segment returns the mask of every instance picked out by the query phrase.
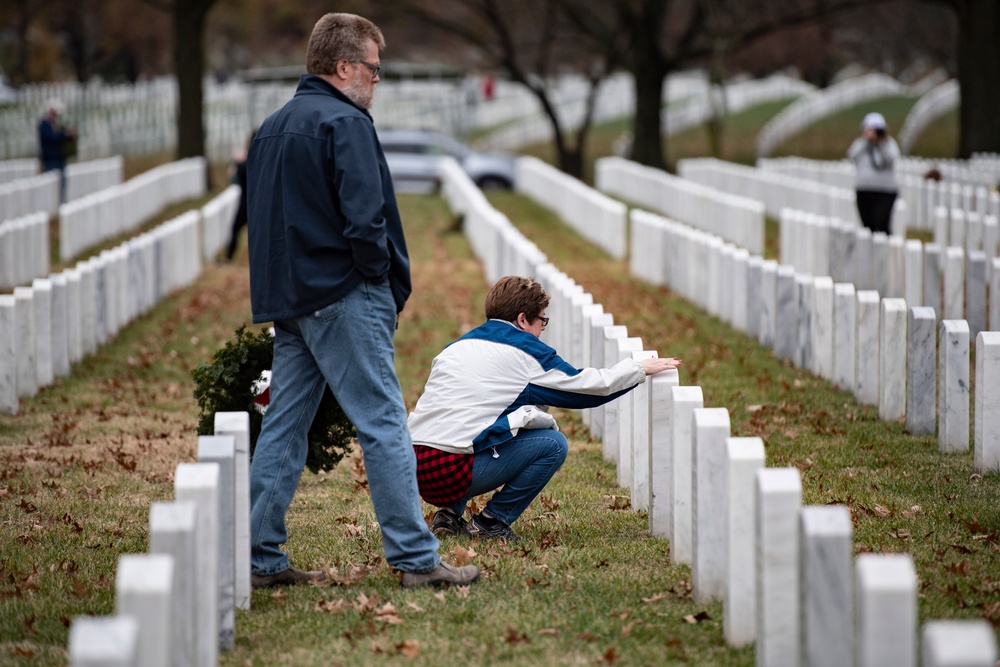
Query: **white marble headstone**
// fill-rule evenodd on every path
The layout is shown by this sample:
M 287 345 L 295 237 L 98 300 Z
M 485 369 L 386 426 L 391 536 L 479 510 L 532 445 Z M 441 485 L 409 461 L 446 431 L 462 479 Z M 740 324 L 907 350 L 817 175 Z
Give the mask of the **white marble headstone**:
M 855 357 L 855 381 L 854 394 L 859 403 L 871 405 L 879 405 L 879 326 L 881 314 L 879 294 L 873 291 L 863 290 L 856 292 L 857 306 L 857 313 L 856 317 L 857 331 L 855 339 L 856 350 Z
M 0 413 L 12 415 L 18 413 L 19 403 L 19 394 L 17 385 L 18 377 L 18 361 L 16 315 L 17 311 L 15 298 L 11 295 L 0 295 Z
M 911 557 L 907 554 L 882 554 L 862 553 L 856 559 L 855 626 L 856 667 L 916 667 L 917 591 L 917 578 Z
M 802 664 L 817 667 L 837 667 L 851 664 L 853 659 L 853 562 L 852 522 L 849 509 L 845 506 L 803 506 L 800 516 L 800 583 L 802 626 Z
M 69 667 L 135 667 L 138 663 L 139 623 L 135 616 L 83 616 L 74 619 L 70 629 L 68 644 Z
M 656 537 L 668 537 L 668 524 L 670 504 L 671 460 L 671 388 L 679 385 L 679 374 L 677 369 L 656 374 L 646 379 L 649 386 L 649 421 L 650 445 L 648 466 L 649 470 L 649 503 L 648 516 L 650 534 Z
M 930 435 L 934 433 L 936 425 L 936 358 L 937 354 L 936 321 L 934 310 L 928 307 L 909 308 L 907 331 L 906 426 L 910 433 L 920 435 Z
M 195 665 L 195 583 L 197 569 L 196 550 L 197 517 L 195 504 L 191 501 L 153 502 L 150 511 L 149 542 L 149 552 L 165 554 L 174 557 L 174 600 L 171 624 L 172 628 L 173 662 L 174 667 L 183 667 Z
M 1000 469 L 1000 332 L 981 332 L 976 340 L 976 385 L 975 389 L 974 466 L 977 473 L 991 472 Z
M 692 554 L 692 462 L 693 436 L 692 427 L 694 410 L 703 408 L 703 394 L 700 386 L 679 386 L 671 388 L 670 419 L 672 429 L 670 470 L 672 474 L 669 492 L 672 496 L 669 500 L 670 512 L 668 519 L 668 537 L 671 541 L 671 561 L 675 564 L 682 563 L 691 564 Z
M 879 362 L 879 418 L 886 421 L 894 421 L 904 417 L 906 406 L 906 345 L 900 343 L 907 340 L 906 333 L 907 314 L 905 300 L 896 298 L 882 299 L 881 308 Z
M 222 650 L 232 651 L 235 639 L 235 505 L 236 495 L 235 490 L 236 464 L 235 437 L 231 435 L 198 436 L 198 462 L 203 463 L 217 463 L 219 467 L 219 482 L 218 491 L 219 507 L 217 527 L 218 533 L 218 563 L 219 645 Z
M 940 326 L 939 354 L 938 429 L 939 452 L 963 452 L 969 449 L 970 393 L 969 375 L 970 365 L 969 360 L 970 340 L 968 323 L 964 320 L 942 320 Z
M 924 622 L 922 634 L 922 667 L 995 667 L 998 661 L 997 640 L 991 625 L 984 619 L 977 620 L 938 620 Z
M 198 519 L 196 555 L 198 562 L 196 578 L 195 615 L 197 666 L 202 667 L 215 666 L 218 662 L 219 634 L 219 578 L 218 573 L 219 555 L 219 515 L 220 471 L 218 463 L 179 463 L 175 472 L 175 498 L 180 501 L 191 500 L 198 506 Z
M 602 452 L 605 460 L 617 462 L 619 453 L 619 437 L 618 402 L 613 401 L 602 406 L 600 411 L 603 418 L 601 430 L 602 438 Z M 605 367 L 610 367 L 619 362 L 621 358 L 617 340 L 627 338 L 627 327 L 621 325 L 605 326 L 602 338 L 604 345 L 603 359 Z
M 146 667 L 172 667 L 173 643 L 171 619 L 173 612 L 174 578 L 175 558 L 166 554 L 125 554 L 120 557 L 115 580 L 115 614 L 132 616 L 137 619 L 139 628 L 138 653 L 137 663 Z
M 631 415 L 631 431 L 630 436 L 632 460 L 632 472 L 630 492 L 631 508 L 635 511 L 649 511 L 650 486 L 650 455 L 651 451 L 650 438 L 650 378 L 648 377 L 626 396 L 630 399 Z M 657 357 L 656 351 L 641 350 L 632 353 L 632 358 L 637 361 Z
M 693 411 L 692 434 L 692 536 L 693 542 L 691 574 L 693 599 L 700 605 L 725 596 L 727 540 L 727 515 L 725 501 L 726 442 L 730 435 L 730 422 L 728 408 L 700 408 Z
M 834 288 L 833 342 L 833 384 L 841 390 L 853 391 L 855 384 L 855 354 L 856 346 L 855 339 L 857 331 L 857 305 L 854 285 L 849 283 L 835 283 Z
M 619 488 L 631 489 L 633 482 L 633 456 L 632 427 L 632 391 L 605 405 L 606 412 L 617 412 L 618 436 L 616 440 L 618 445 L 617 466 L 617 479 Z M 643 346 L 642 339 L 637 337 L 630 337 L 622 339 L 617 339 L 617 357 L 615 363 L 631 357 L 634 352 L 641 351 Z
M 214 431 L 216 435 L 232 435 L 235 439 L 235 515 L 235 592 L 237 609 L 250 609 L 251 592 L 250 575 L 250 530 L 249 526 L 250 506 L 249 476 L 250 458 L 250 429 L 249 414 L 245 412 L 216 412 L 214 419 Z
M 797 664 L 800 643 L 799 592 L 799 517 L 802 489 L 799 471 L 794 468 L 764 468 L 757 471 L 755 519 L 757 608 L 756 619 L 756 664 L 761 667 L 779 666 Z
M 724 615 L 723 622 L 724 637 L 729 645 L 738 647 L 752 643 L 756 636 L 756 552 L 753 531 L 747 529 L 755 522 L 755 486 L 756 472 L 765 466 L 764 442 L 758 437 L 729 437 L 726 444 L 726 479 L 724 485 L 727 513 L 727 548 L 726 586 L 723 604 Z

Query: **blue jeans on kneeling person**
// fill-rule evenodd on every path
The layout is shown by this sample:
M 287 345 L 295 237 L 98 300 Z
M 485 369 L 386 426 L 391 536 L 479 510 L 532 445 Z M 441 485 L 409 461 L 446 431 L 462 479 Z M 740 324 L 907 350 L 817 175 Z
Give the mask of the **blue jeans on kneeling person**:
M 449 508 L 461 517 L 468 503 L 474 497 L 504 486 L 490 498 L 484 509 L 486 513 L 509 526 L 518 519 L 565 461 L 568 451 L 567 439 L 560 431 L 547 429 L 522 429 L 514 438 L 498 446 L 476 453 L 473 465 L 471 489 L 465 498 Z

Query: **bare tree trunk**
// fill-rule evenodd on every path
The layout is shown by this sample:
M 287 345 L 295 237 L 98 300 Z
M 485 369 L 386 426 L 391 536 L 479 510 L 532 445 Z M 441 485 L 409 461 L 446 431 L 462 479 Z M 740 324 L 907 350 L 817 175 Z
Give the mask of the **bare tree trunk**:
M 666 164 L 662 143 L 660 118 L 663 95 L 663 88 L 667 73 L 653 62 L 640 59 L 634 68 L 636 98 L 631 159 L 645 165 L 665 170 Z
M 961 93 L 960 116 L 960 137 L 959 158 L 969 158 L 973 152 L 1000 152 L 1000 71 L 1000 4 L 995 0 L 965 0 L 958 4 L 959 27 L 957 44 L 958 64 L 958 77 Z
M 203 117 L 203 94 L 202 83 L 204 68 L 203 37 L 207 12 L 215 0 L 177 0 L 174 9 L 175 45 L 175 63 L 179 102 L 177 136 L 177 159 L 205 155 L 205 133 Z

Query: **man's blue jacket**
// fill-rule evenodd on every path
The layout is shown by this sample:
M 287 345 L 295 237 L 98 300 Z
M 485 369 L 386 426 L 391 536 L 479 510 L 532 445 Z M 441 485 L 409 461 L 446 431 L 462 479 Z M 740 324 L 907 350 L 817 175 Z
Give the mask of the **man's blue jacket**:
M 401 311 L 411 291 L 409 263 L 403 230 L 388 167 L 370 115 L 322 78 L 304 74 L 292 99 L 264 121 L 255 136 L 248 154 L 248 221 L 251 297 L 254 324 L 299 317 L 338 301 L 363 281 L 380 282 L 389 279 L 397 310 Z

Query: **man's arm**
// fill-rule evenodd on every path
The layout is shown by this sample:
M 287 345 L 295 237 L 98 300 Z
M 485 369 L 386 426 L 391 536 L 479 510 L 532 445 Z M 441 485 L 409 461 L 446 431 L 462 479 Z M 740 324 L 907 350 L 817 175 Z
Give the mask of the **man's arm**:
M 382 212 L 384 202 L 376 146 L 374 129 L 367 119 L 348 117 L 339 121 L 331 139 L 332 159 L 334 167 L 334 185 L 345 222 L 344 237 L 350 243 L 356 267 L 367 280 L 380 281 L 387 277 L 390 266 L 390 256 L 386 234 L 386 227 Z

